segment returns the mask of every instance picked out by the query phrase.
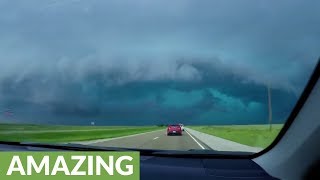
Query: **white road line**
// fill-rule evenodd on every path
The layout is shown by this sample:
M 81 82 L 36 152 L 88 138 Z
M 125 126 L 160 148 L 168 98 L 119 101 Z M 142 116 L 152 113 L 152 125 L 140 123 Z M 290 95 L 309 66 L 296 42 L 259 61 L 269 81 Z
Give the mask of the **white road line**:
M 153 140 L 155 140 L 159 138 L 160 137 L 157 137 L 153 138 Z
M 159 129 L 161 130 L 156 130 L 143 133 L 136 134 L 125 136 L 118 137 L 112 138 L 98 139 L 96 140 L 82 141 L 73 142 L 73 143 L 78 144 L 90 145 L 91 144 L 100 143 L 110 141 L 126 138 L 138 136 L 147 134 L 156 132 L 161 131 L 163 131 L 163 129 Z
M 206 149 L 192 136 L 188 131 L 187 131 L 184 131 L 188 133 L 187 134 L 199 145 L 202 149 Z

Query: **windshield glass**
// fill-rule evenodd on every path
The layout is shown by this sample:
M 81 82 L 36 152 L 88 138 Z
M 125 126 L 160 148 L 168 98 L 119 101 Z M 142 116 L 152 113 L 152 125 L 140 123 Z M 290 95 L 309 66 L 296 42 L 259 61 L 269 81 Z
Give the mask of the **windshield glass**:
M 320 50 L 320 1 L 244 1 L 180 0 L 176 1 L 116 0 L 71 1 L 35 0 L 22 1 L 2 0 L 0 6 L 0 141 L 7 141 L 57 143 L 75 143 L 95 146 L 174 150 L 206 150 L 258 152 L 267 147 L 275 138 L 288 117 L 301 94 L 317 61 Z

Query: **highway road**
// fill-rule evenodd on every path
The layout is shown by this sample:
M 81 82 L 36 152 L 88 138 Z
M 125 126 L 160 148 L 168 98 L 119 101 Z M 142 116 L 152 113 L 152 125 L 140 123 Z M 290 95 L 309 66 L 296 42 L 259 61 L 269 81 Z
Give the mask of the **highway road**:
M 160 130 L 142 134 L 125 137 L 116 138 L 112 139 L 101 140 L 94 142 L 95 141 L 86 144 L 97 146 L 112 147 L 138 148 L 143 149 L 151 149 L 172 150 L 186 150 L 195 149 L 199 150 L 204 149 L 211 149 L 186 131 L 183 132 L 182 136 L 166 136 L 166 129 Z

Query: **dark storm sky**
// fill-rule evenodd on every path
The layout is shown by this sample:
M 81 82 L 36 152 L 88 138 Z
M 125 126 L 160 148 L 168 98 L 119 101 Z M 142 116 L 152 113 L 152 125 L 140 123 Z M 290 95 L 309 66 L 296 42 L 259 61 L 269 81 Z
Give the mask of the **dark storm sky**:
M 303 89 L 320 54 L 320 1 L 298 1 L 294 0 L 270 1 L 244 0 L 246 1 L 180 0 L 173 1 L 165 0 L 107 0 L 39 1 L 33 0 L 23 1 L 0 0 L 0 110 L 14 112 L 9 116 L 2 112 L 0 122 L 52 123 L 57 124 L 88 124 L 94 120 L 99 125 L 117 124 L 134 125 L 180 122 L 187 124 L 254 124 L 267 122 L 267 83 L 272 87 L 274 122 L 281 123 L 285 120 Z

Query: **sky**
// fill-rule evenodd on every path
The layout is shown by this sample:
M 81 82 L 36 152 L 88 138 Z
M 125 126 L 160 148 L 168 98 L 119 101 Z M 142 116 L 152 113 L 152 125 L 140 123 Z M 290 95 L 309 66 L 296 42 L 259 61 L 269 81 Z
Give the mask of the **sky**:
M 174 1 L 164 0 L 94 0 L 90 1 L 78 0 L 61 1 L 55 0 L 28 0 L 0 0 L 0 122 L 38 123 L 47 124 L 71 124 L 88 125 L 93 121 L 98 125 L 148 125 L 173 123 L 196 124 L 264 124 L 268 122 L 267 85 L 272 90 L 273 123 L 284 123 L 304 88 L 320 55 L 320 0 L 308 1 L 286 0 L 281 1 L 233 0 L 228 1 L 220 0 L 178 0 Z

